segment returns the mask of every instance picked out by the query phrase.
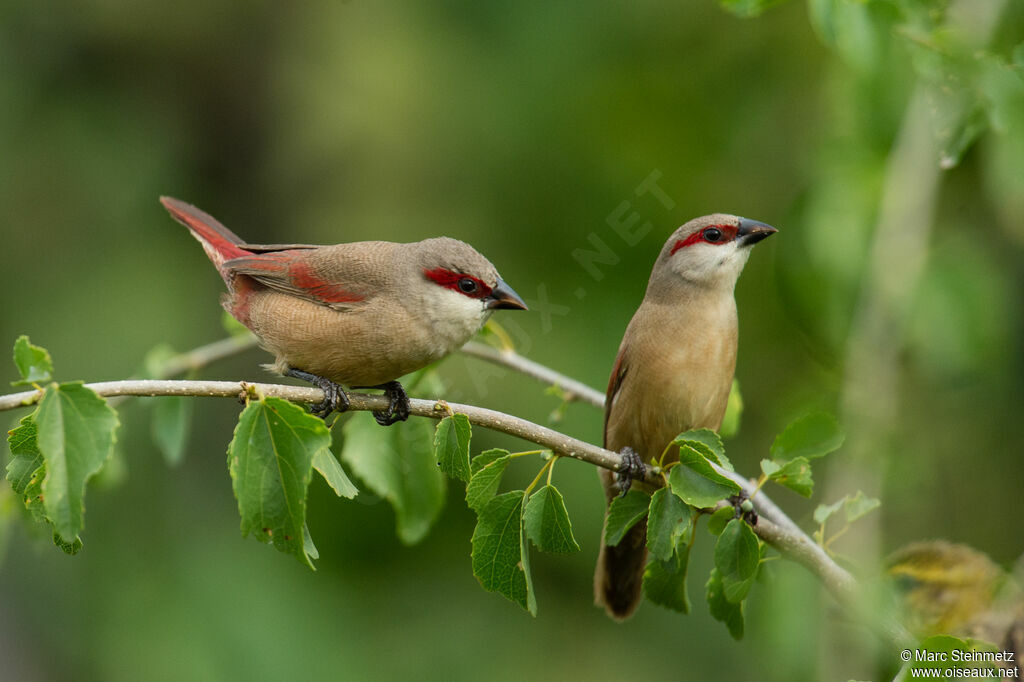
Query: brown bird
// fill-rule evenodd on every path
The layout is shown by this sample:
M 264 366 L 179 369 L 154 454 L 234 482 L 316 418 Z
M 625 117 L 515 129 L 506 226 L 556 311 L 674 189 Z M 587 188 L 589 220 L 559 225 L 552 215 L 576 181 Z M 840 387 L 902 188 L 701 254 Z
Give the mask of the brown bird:
M 161 203 L 200 243 L 224 280 L 229 292 L 221 302 L 227 311 L 255 334 L 262 346 L 277 357 L 270 369 L 311 383 L 325 391 L 325 401 L 313 407 L 313 412 L 325 418 L 331 411 L 348 409 L 348 398 L 342 386 L 383 389 L 390 400 L 389 409 L 373 413 L 379 424 L 386 425 L 409 418 L 409 401 L 397 378 L 442 358 L 463 345 L 480 329 L 495 308 L 527 309 L 521 298 L 500 278 L 494 266 L 470 245 L 444 236 L 411 243 L 372 241 L 322 246 L 297 244 L 283 245 L 249 245 L 207 213 L 176 199 L 162 196 Z
M 769 225 L 732 215 L 714 214 L 689 221 L 672 234 L 656 259 L 643 301 L 626 329 L 610 379 L 605 402 L 604 447 L 621 452 L 636 466 L 658 457 L 678 434 L 694 428 L 720 428 L 734 374 L 737 349 L 737 313 L 733 289 L 754 244 L 778 231 Z M 602 545 L 595 576 L 595 601 L 616 618 L 623 619 L 632 614 L 640 600 L 646 556 L 646 521 L 635 525 L 615 548 Z M 606 470 L 600 470 L 609 503 L 628 486 L 630 479 Z

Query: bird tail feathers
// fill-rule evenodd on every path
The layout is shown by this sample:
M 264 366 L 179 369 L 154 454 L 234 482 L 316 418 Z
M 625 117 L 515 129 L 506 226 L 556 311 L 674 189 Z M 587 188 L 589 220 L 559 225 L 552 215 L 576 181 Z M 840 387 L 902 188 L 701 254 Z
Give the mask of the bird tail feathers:
M 253 255 L 250 252 L 240 247 L 243 242 L 239 237 L 211 216 L 197 208 L 180 200 L 169 197 L 161 197 L 160 200 L 163 205 L 177 221 L 186 226 L 203 247 L 207 255 L 217 268 L 221 275 L 229 284 L 227 274 L 222 268 L 223 262 L 236 258 Z
M 607 546 L 602 543 L 595 573 L 595 605 L 604 606 L 609 615 L 618 620 L 623 620 L 631 616 L 639 604 L 642 594 L 642 582 L 647 556 L 646 542 L 647 520 L 643 519 L 628 531 L 621 541 L 615 546 Z

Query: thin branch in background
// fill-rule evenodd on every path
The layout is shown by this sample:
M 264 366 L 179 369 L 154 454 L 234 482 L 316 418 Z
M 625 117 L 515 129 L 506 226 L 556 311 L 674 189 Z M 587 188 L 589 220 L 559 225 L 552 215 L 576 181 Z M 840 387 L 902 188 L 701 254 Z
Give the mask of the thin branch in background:
M 548 385 L 554 385 L 560 388 L 566 401 L 582 401 L 603 410 L 605 397 L 603 393 L 585 384 L 529 359 L 511 350 L 500 350 L 476 341 L 470 341 L 462 347 L 461 352 L 467 355 L 481 359 L 501 366 L 508 367 Z
M 250 334 L 239 334 L 222 339 L 174 356 L 164 363 L 158 376 L 151 377 L 157 379 L 162 379 L 175 377 L 190 371 L 195 371 L 215 362 L 235 355 L 258 346 L 256 337 Z
M 167 379 L 198 370 L 217 361 L 233 356 L 257 346 L 257 338 L 250 334 L 236 334 L 170 357 L 159 368 L 149 379 Z M 117 405 L 133 396 L 124 395 L 112 398 L 107 402 L 112 405 Z
M 619 454 L 565 435 L 554 430 L 505 413 L 475 406 L 434 400 L 410 399 L 411 415 L 441 420 L 452 411 L 465 415 L 472 424 L 518 437 L 549 449 L 558 454 L 616 471 L 621 467 L 622 459 Z M 774 505 L 762 492 L 753 500 L 761 519 L 753 531 L 782 553 L 808 568 L 842 604 L 855 604 L 857 600 L 856 581 Z M 272 384 L 220 381 L 154 380 L 127 380 L 85 384 L 100 396 L 181 396 L 245 398 L 250 395 L 272 396 L 303 403 L 317 403 L 324 399 L 323 391 L 319 388 Z M 350 410 L 369 411 L 387 409 L 388 399 L 382 395 L 372 395 L 349 392 Z M 0 396 L 0 411 L 30 406 L 41 398 L 40 390 Z M 749 494 L 754 491 L 753 483 L 736 474 L 719 469 L 720 473 L 733 479 Z M 644 481 L 656 485 L 663 484 L 663 478 L 648 467 Z
M 853 576 L 840 566 L 762 491 L 755 496 L 756 483 L 711 463 L 718 473 L 734 481 L 751 499 L 760 518 L 753 532 L 783 555 L 807 568 L 841 604 L 870 625 L 886 641 L 897 648 L 905 648 L 912 639 L 905 629 L 894 620 L 864 613 L 861 590 Z M 521 438 L 549 449 L 558 454 L 616 471 L 622 467 L 621 455 L 515 416 L 480 407 L 437 400 L 410 399 L 411 415 L 440 419 L 454 412 L 465 415 L 472 424 Z M 311 387 L 226 381 L 150 380 L 126 380 L 85 384 L 99 395 L 107 397 L 130 396 L 167 396 L 232 397 L 242 401 L 252 395 L 272 396 L 303 403 L 318 403 L 324 399 L 323 390 Z M 546 384 L 558 385 L 573 397 L 599 408 L 603 408 L 604 396 L 595 389 L 509 350 L 497 351 L 483 344 L 471 343 L 466 353 L 512 369 Z M 229 338 L 203 346 L 171 359 L 161 373 L 167 375 L 193 370 L 255 346 L 255 338 L 242 336 Z M 385 396 L 349 393 L 350 411 L 372 411 L 386 409 L 389 401 Z M 42 398 L 39 390 L 0 396 L 0 411 L 30 406 Z M 664 484 L 662 476 L 646 467 L 644 482 L 659 486 Z

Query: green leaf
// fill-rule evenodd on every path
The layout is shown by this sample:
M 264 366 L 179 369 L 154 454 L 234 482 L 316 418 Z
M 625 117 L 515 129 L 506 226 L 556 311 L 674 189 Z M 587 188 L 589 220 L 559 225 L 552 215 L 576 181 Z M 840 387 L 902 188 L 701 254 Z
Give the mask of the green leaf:
M 714 556 L 715 567 L 721 575 L 724 595 L 727 601 L 737 604 L 745 598 L 756 576 L 760 558 L 760 548 L 757 538 L 749 526 L 741 519 L 733 519 L 727 525 L 719 537 L 715 547 Z
M 670 561 L 678 545 L 688 537 L 692 528 L 692 509 L 669 489 L 661 487 L 651 496 L 647 535 L 647 547 L 652 556 L 661 561 Z
M 524 491 L 513 491 L 492 498 L 479 512 L 477 525 L 472 538 L 472 572 L 486 591 L 497 592 L 526 609 L 532 614 L 536 615 L 536 603 L 533 594 L 523 528 L 523 513 Z
M 43 464 L 43 459 L 38 449 L 37 438 L 37 429 L 34 418 L 34 414 L 28 414 L 21 419 L 18 427 L 8 432 L 8 443 L 12 457 L 6 467 L 6 477 L 16 494 L 23 495 L 34 474 Z
M 184 396 L 167 396 L 154 399 L 153 411 L 151 425 L 152 437 L 163 455 L 166 462 L 171 466 L 178 466 L 183 459 L 194 409 L 194 400 Z
M 71 541 L 64 540 L 57 531 L 54 531 L 52 537 L 54 544 L 65 553 L 72 556 L 77 554 L 81 549 L 83 545 L 81 539 L 77 536 Z
M 715 463 L 729 471 L 734 471 L 733 466 L 726 456 L 720 435 L 712 430 L 704 428 L 685 432 L 674 439 L 673 444 L 678 445 L 687 445 L 701 454 L 706 459 Z
M 12 455 L 18 455 L 35 456 L 38 452 L 37 435 L 38 437 L 38 429 L 35 422 L 35 414 L 31 413 L 21 418 L 18 426 L 8 432 L 8 444 Z
M 406 544 L 415 544 L 425 537 L 442 510 L 445 501 L 446 479 L 437 467 L 432 450 L 433 427 L 425 419 L 409 420 L 383 429 L 367 414 L 356 414 L 343 427 L 344 440 L 340 457 L 355 476 L 362 481 L 369 490 L 388 500 L 396 513 L 396 529 L 399 539 Z
M 497 460 L 510 455 L 509 451 L 502 449 L 490 449 L 479 454 L 472 459 L 471 464 L 471 473 L 474 477 L 478 472 L 491 463 Z
M 724 438 L 730 438 L 736 435 L 739 431 L 743 409 L 743 402 L 738 380 L 734 379 L 731 388 L 727 403 L 726 410 L 719 431 L 720 435 Z
M 551 553 L 566 554 L 580 551 L 580 547 L 573 536 L 571 522 L 565 507 L 563 497 L 553 485 L 545 485 L 530 497 L 524 510 L 524 523 L 526 534 L 539 550 Z
M 629 530 L 646 515 L 651 501 L 651 497 L 637 489 L 630 489 L 625 496 L 619 496 L 612 500 L 607 512 L 605 524 L 605 544 L 609 546 L 617 546 Z
M 532 616 L 536 617 L 537 611 L 536 597 L 534 592 L 527 540 L 525 532 L 520 531 L 520 550 L 522 573 L 525 581 L 526 589 L 526 609 Z
M 502 477 L 510 461 L 510 456 L 506 454 L 492 459 L 484 466 L 474 473 L 466 487 L 466 500 L 468 508 L 478 511 L 496 494 Z M 475 467 L 477 462 L 483 455 L 479 455 L 473 462 Z M 488 451 L 492 452 L 504 452 L 502 451 Z
M 793 421 L 776 439 L 770 449 L 771 458 L 781 464 L 798 457 L 803 457 L 809 460 L 827 455 L 840 447 L 845 437 L 834 417 L 824 413 L 815 413 Z
M 713 618 L 726 624 L 730 634 L 735 640 L 741 640 L 744 634 L 744 626 L 743 603 L 733 603 L 727 600 L 724 592 L 722 576 L 716 567 L 711 572 L 709 579 L 706 585 L 706 596 L 710 612 Z
M 693 448 L 683 444 L 679 449 L 680 463 L 672 468 L 669 477 L 669 484 L 675 494 L 692 506 L 700 508 L 712 507 L 719 501 L 739 492 L 740 488 L 736 483 L 714 471 L 706 458 Z
M 433 441 L 435 458 L 440 469 L 449 476 L 466 482 L 470 480 L 471 470 L 469 457 L 471 433 L 471 425 L 467 417 L 461 414 L 443 418 L 438 424 Z
M 52 378 L 53 366 L 49 352 L 44 348 L 31 344 L 28 336 L 22 335 L 15 342 L 13 352 L 14 362 L 22 378 L 18 381 L 11 382 L 11 386 L 16 386 L 37 383 L 49 382 Z
M 865 497 L 862 491 L 858 491 L 856 496 L 844 498 L 846 519 L 851 524 L 882 505 L 879 499 Z
M 6 466 L 6 477 L 15 493 L 23 496 L 35 473 L 43 466 L 43 459 L 41 453 L 33 457 L 21 455 L 13 456 Z
M 319 559 L 319 553 L 314 543 L 311 535 L 308 529 L 308 525 L 303 524 L 303 547 L 305 554 L 313 560 Z
M 785 462 L 774 461 L 765 459 L 761 463 L 762 471 L 767 475 L 768 479 L 776 482 L 806 497 L 810 497 L 813 491 L 813 481 L 810 463 L 806 458 L 801 456 Z
M 315 453 L 312 462 L 313 468 L 321 475 L 337 496 L 351 499 L 355 498 L 359 492 L 358 488 L 353 484 L 329 448 L 324 448 Z
M 37 443 L 46 465 L 46 475 L 41 485 L 45 510 L 57 533 L 63 538 L 76 538 L 83 528 L 85 486 L 89 479 L 98 472 L 112 454 L 116 428 L 119 424 L 117 415 L 105 400 L 79 382 L 48 385 L 43 395 L 36 413 L 35 422 L 38 429 Z
M 726 10 L 736 16 L 742 18 L 751 18 L 756 17 L 768 9 L 776 5 L 786 2 L 786 0 L 719 0 L 719 4 Z
M 311 478 L 314 454 L 330 447 L 331 435 L 323 422 L 300 407 L 283 399 L 270 397 L 250 401 L 241 414 L 228 450 L 228 463 L 234 491 L 238 503 L 243 537 L 253 534 L 260 542 L 271 543 L 280 551 L 293 555 L 302 563 L 313 569 L 311 554 L 307 553 L 305 541 L 306 499 Z
M 831 505 L 822 504 L 817 507 L 813 514 L 814 521 L 819 524 L 823 524 L 845 504 L 848 499 L 848 496 L 844 496 L 843 498 Z
M 728 523 L 737 517 L 736 510 L 733 506 L 729 505 L 716 510 L 709 518 L 708 523 L 708 530 L 712 535 L 720 536 L 726 527 Z
M 36 522 L 52 524 L 46 510 L 43 502 L 44 498 L 42 484 L 46 476 L 46 467 L 44 463 L 35 470 L 32 475 L 23 491 L 23 500 L 27 511 Z
M 685 614 L 690 612 L 690 603 L 687 591 L 687 573 L 690 547 L 688 545 L 678 549 L 673 561 L 664 562 L 656 559 L 652 561 L 646 566 L 643 577 L 642 587 L 645 597 L 653 603 Z
M 35 415 L 30 413 L 21 419 L 18 427 L 8 432 L 8 442 L 11 453 L 11 458 L 7 465 L 7 478 L 14 492 L 21 497 L 25 507 L 35 521 L 49 523 L 43 503 L 42 485 L 46 472 L 44 460 L 38 449 Z

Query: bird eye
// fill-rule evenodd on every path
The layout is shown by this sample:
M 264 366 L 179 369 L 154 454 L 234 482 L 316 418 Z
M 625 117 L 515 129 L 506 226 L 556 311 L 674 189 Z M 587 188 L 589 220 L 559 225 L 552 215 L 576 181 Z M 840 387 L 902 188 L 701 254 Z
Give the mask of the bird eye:
M 717 228 L 709 227 L 702 232 L 702 236 L 705 241 L 715 243 L 721 240 L 723 235 L 722 231 Z
M 460 291 L 465 294 L 473 294 L 477 292 L 478 288 L 477 282 L 471 278 L 467 277 L 464 277 L 459 279 L 457 284 Z

